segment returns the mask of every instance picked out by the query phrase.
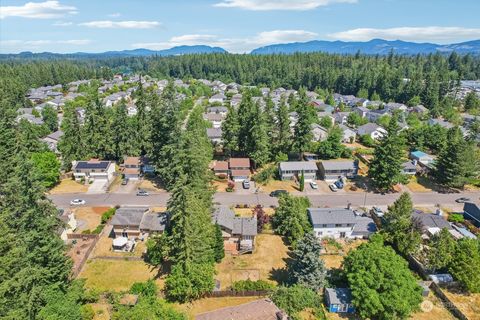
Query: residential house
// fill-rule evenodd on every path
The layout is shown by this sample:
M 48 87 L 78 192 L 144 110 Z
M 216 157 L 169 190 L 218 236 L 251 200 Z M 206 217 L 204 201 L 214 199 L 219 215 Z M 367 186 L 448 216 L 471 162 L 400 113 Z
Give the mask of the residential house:
M 287 320 L 290 318 L 281 310 L 268 298 L 261 298 L 263 299 L 256 300 L 246 303 L 234 306 L 221 308 L 216 310 L 210 311 L 196 315 L 195 320 L 236 320 Z
M 239 181 L 248 180 L 251 173 L 251 169 L 250 160 L 249 158 L 230 158 L 229 161 L 229 168 L 231 177 L 233 181 Z
M 59 210 L 59 213 L 58 218 L 63 224 L 61 228 L 60 229 L 60 237 L 63 241 L 67 241 L 68 239 L 68 234 L 72 233 L 76 230 L 77 226 L 77 221 L 76 219 L 73 211 L 69 211 Z
M 464 114 L 463 116 L 462 114 L 463 124 L 464 126 L 468 128 L 469 127 L 476 121 L 480 121 L 480 117 L 468 114 Z
M 342 140 L 340 140 L 344 143 L 351 143 L 355 141 L 356 137 L 356 132 L 350 128 L 342 124 L 338 125 L 338 126 L 342 131 Z
M 124 177 L 130 179 L 135 180 L 139 179 L 141 171 L 141 162 L 140 157 L 127 157 L 124 159 L 123 170 Z
M 359 106 L 360 107 L 355 107 L 353 110 L 353 112 L 355 112 L 360 115 L 359 116 L 363 118 L 367 117 L 367 115 L 370 111 L 369 109 L 365 107 Z
M 437 213 L 425 213 L 418 211 L 412 212 L 412 219 L 415 219 L 421 223 L 423 233 L 422 237 L 427 239 L 441 231 L 441 229 L 447 229 L 451 233 L 453 237 L 457 239 L 462 237 L 462 235 L 452 227 L 450 223 L 441 215 L 441 211 L 439 209 Z
M 317 174 L 318 168 L 315 162 L 311 161 L 292 161 L 288 162 L 279 162 L 279 173 L 281 180 L 288 180 L 295 179 L 299 180 L 303 171 L 304 177 L 304 181 L 307 182 L 313 181 L 317 179 Z
M 408 108 L 405 104 L 392 102 L 390 102 L 386 104 L 384 108 L 392 113 L 398 110 L 398 111 L 402 112 L 406 112 L 408 109 Z
M 229 163 L 226 161 L 215 161 L 213 166 L 213 170 L 215 175 L 218 176 L 228 177 L 229 175 Z
M 465 202 L 464 205 L 463 210 L 465 219 L 471 220 L 475 226 L 480 228 L 480 207 L 478 203 L 474 202 Z
M 224 116 L 226 116 L 228 112 L 228 108 L 226 107 L 220 106 L 217 106 L 213 107 L 208 107 L 207 109 L 207 113 L 211 113 L 220 114 Z
M 223 142 L 222 137 L 222 129 L 220 128 L 206 128 L 207 137 L 208 137 L 213 144 L 220 144 Z
M 35 115 L 26 113 L 25 113 L 18 115 L 16 119 L 19 124 L 21 120 L 25 120 L 32 124 L 39 125 L 43 125 L 44 123 L 43 119 L 40 117 L 36 117 Z
M 369 101 L 366 103 L 366 107 L 370 109 L 379 109 L 384 103 L 381 101 Z
M 336 239 L 341 238 L 348 238 L 352 239 L 361 238 L 367 238 L 376 231 L 376 226 L 373 220 L 368 217 L 358 216 L 355 212 L 350 209 L 338 208 L 309 208 L 307 210 L 310 221 L 312 224 L 315 235 L 319 238 L 327 237 Z
M 320 178 L 327 181 L 335 181 L 339 179 L 348 178 L 354 178 L 358 173 L 358 161 L 351 160 L 347 159 L 339 159 L 337 160 L 323 160 L 318 164 Z
M 234 95 L 233 95 L 230 101 L 230 105 L 232 108 L 236 108 L 241 103 L 242 99 L 242 94 L 236 94 Z
M 428 108 L 424 107 L 426 106 L 421 105 L 417 105 L 413 107 L 412 108 L 412 112 L 416 113 L 420 115 L 424 115 L 428 113 L 429 112 Z
M 346 125 L 348 121 L 348 115 L 351 113 L 347 112 L 336 112 L 338 113 L 334 113 L 333 116 L 335 120 L 335 124 L 341 124 Z
M 371 122 L 377 122 L 381 117 L 386 115 L 391 116 L 391 114 L 389 110 L 385 109 L 378 109 L 374 110 L 370 110 L 367 115 L 367 119 Z
M 212 125 L 212 127 L 216 129 L 221 128 L 223 122 L 225 118 L 225 116 L 219 113 L 205 113 L 207 114 L 203 114 L 203 119 L 210 122 Z
M 415 175 L 417 172 L 417 161 L 415 160 L 411 160 L 404 162 L 402 165 L 402 170 L 403 174 L 410 175 Z
M 347 288 L 325 288 L 324 297 L 325 295 L 325 301 L 328 311 L 332 313 L 355 313 L 355 308 L 352 303 L 352 297 L 351 290 Z
M 223 104 L 226 99 L 226 97 L 225 95 L 221 93 L 218 93 L 209 98 L 209 103 L 219 103 Z
M 434 125 L 438 125 L 446 129 L 450 129 L 454 127 L 454 124 L 453 124 L 446 120 L 442 119 L 436 119 L 432 118 L 428 120 L 428 124 L 432 126 Z
M 63 137 L 63 132 L 60 130 L 58 130 L 54 132 L 41 139 L 43 142 L 47 143 L 49 149 L 54 152 L 57 153 L 58 153 L 58 143 L 61 137 L 62 135 Z
M 119 207 L 116 211 L 109 224 L 113 226 L 113 233 L 116 239 L 120 237 L 130 239 L 144 238 L 153 233 L 162 233 L 166 228 L 168 221 L 168 213 L 164 212 L 150 212 L 147 207 Z
M 410 159 L 414 160 L 421 164 L 425 166 L 427 166 L 431 165 L 434 161 L 434 157 L 423 152 L 418 150 L 414 151 L 413 150 L 410 154 Z
M 366 124 L 361 126 L 357 128 L 357 134 L 360 136 L 369 135 L 373 140 L 377 140 L 383 137 L 387 134 L 386 130 L 380 126 L 374 123 L 368 123 Z
M 155 167 L 154 165 L 147 156 L 142 156 L 141 159 L 141 171 L 145 174 L 154 174 L 155 172 Z
M 212 221 L 220 226 L 224 240 L 224 246 L 226 251 L 233 251 L 234 253 L 238 251 L 253 251 L 255 240 L 257 233 L 257 220 L 256 216 L 249 217 L 237 217 L 233 211 L 227 206 L 219 206 L 216 207 L 212 216 Z
M 317 142 L 323 141 L 327 139 L 328 135 L 328 129 L 325 128 L 317 124 L 312 124 L 311 127 L 311 129 L 313 137 L 312 141 Z
M 96 159 L 92 159 L 87 161 L 72 161 L 72 169 L 75 180 L 79 180 L 83 179 L 87 181 L 94 180 L 101 180 L 112 181 L 115 171 L 115 163 L 111 161 L 103 161 Z

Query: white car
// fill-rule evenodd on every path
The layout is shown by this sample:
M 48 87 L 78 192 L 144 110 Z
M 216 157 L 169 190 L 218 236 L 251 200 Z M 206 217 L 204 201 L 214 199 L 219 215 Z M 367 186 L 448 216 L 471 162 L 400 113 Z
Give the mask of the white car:
M 86 201 L 82 199 L 74 199 L 69 203 L 72 205 L 85 205 L 86 203 Z
M 330 191 L 336 192 L 338 191 L 338 187 L 333 183 L 329 185 L 329 188 L 332 190 Z
M 318 185 L 315 181 L 311 181 L 313 182 L 310 182 L 310 185 L 312 189 L 318 189 Z

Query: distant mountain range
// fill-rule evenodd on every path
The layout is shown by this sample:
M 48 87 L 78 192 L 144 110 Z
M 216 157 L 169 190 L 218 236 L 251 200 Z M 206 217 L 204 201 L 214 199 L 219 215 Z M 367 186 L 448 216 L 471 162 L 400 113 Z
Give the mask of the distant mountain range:
M 354 54 L 358 52 L 363 54 L 382 55 L 392 52 L 399 54 L 409 55 L 434 53 L 438 52 L 447 54 L 454 51 L 460 54 L 480 54 L 480 40 L 475 40 L 461 43 L 442 45 L 430 43 L 418 43 L 402 41 L 398 40 L 394 41 L 390 41 L 379 39 L 374 39 L 367 42 L 322 41 L 318 40 L 306 42 L 301 42 L 281 44 L 275 44 L 258 48 L 251 51 L 250 54 L 286 54 L 314 52 L 321 52 L 343 54 Z M 225 49 L 218 47 L 214 47 L 203 45 L 195 45 L 193 46 L 178 46 L 163 50 L 136 49 L 132 50 L 114 51 L 110 51 L 99 53 L 90 53 L 80 52 L 67 54 L 63 54 L 47 52 L 40 53 L 24 52 L 17 54 L 0 54 L 0 58 L 37 59 L 76 58 L 97 58 L 120 57 L 150 56 L 154 55 L 165 56 L 192 54 L 215 53 L 228 53 Z
M 445 45 L 441 45 L 430 43 L 418 43 L 402 41 L 398 40 L 394 41 L 390 41 L 379 39 L 374 39 L 367 42 L 322 41 L 316 40 L 315 41 L 281 44 L 277 44 L 261 47 L 253 50 L 250 54 L 292 54 L 298 52 L 322 52 L 344 54 L 354 54 L 358 52 L 365 54 L 387 54 L 392 51 L 398 54 L 405 54 L 410 55 L 436 53 L 436 52 L 447 53 L 454 51 L 464 54 L 469 53 L 480 54 L 480 40 L 476 40 L 467 42 Z

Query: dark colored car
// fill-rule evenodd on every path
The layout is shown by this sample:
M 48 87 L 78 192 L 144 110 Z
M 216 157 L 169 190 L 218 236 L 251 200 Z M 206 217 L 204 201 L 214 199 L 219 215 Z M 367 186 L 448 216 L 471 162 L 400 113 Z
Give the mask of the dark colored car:
M 471 199 L 464 197 L 463 197 L 456 199 L 455 202 L 460 203 L 470 202 L 471 200 Z
M 129 181 L 129 179 L 127 178 L 125 178 L 123 179 L 121 184 L 123 185 L 127 185 Z
M 287 195 L 288 193 L 288 191 L 284 190 L 275 190 L 270 193 L 271 198 L 272 197 L 279 197 L 283 195 Z
M 344 184 L 341 180 L 337 180 L 336 182 L 335 180 L 335 184 L 338 189 L 343 189 L 344 185 Z

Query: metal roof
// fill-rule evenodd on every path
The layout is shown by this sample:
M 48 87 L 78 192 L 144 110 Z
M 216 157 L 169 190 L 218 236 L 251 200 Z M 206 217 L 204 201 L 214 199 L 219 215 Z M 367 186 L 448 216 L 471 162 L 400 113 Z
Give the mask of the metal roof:
M 351 304 L 352 302 L 352 297 L 350 289 L 346 288 L 326 288 L 325 290 L 329 300 L 331 304 Z

